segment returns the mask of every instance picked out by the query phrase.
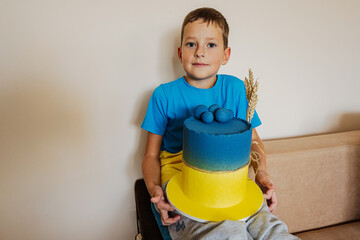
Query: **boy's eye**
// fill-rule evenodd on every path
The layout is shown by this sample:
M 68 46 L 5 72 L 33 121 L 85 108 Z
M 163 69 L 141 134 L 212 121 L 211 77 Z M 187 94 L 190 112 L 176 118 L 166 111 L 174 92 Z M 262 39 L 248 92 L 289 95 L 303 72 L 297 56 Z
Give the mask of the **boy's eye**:
M 209 42 L 208 47 L 212 48 L 216 47 L 216 44 L 214 43 L 210 43 Z
M 186 44 L 186 46 L 191 47 L 195 47 L 195 43 L 190 42 Z

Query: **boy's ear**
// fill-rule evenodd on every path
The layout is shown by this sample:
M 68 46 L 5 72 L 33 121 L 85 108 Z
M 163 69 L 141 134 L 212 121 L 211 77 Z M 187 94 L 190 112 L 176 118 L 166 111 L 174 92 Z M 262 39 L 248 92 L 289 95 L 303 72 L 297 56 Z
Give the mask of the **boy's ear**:
M 231 53 L 231 49 L 232 48 L 228 47 L 224 50 L 224 56 L 223 60 L 222 65 L 225 65 L 229 60 Z
M 178 58 L 181 63 L 182 63 L 182 51 L 180 45 L 178 48 Z

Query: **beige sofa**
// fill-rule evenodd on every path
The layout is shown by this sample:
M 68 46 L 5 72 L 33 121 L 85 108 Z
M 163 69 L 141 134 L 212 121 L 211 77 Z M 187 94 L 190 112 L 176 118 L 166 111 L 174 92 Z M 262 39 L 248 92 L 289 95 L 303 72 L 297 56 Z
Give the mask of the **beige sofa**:
M 360 239 L 360 130 L 349 132 L 275 140 L 264 141 L 267 158 L 267 166 L 277 188 L 278 206 L 274 214 L 287 223 L 290 232 L 294 233 L 304 240 L 312 239 L 316 240 L 327 239 Z

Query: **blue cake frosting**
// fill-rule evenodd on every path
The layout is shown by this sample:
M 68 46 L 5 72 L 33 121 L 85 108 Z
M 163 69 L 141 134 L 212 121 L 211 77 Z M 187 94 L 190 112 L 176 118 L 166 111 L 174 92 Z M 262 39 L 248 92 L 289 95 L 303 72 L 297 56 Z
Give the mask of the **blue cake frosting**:
M 251 125 L 245 121 L 237 118 L 233 118 L 229 121 L 223 123 L 215 121 L 208 123 L 202 121 L 194 117 L 191 117 L 185 120 L 184 125 L 183 150 L 183 157 L 186 164 L 205 171 L 232 171 L 241 168 L 249 162 L 252 132 Z

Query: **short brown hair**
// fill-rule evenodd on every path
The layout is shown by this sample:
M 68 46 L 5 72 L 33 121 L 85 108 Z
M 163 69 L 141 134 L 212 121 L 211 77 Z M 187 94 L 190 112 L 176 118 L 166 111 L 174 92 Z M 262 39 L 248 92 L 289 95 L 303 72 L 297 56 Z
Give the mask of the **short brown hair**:
M 199 8 L 192 11 L 186 16 L 182 25 L 181 34 L 181 44 L 182 44 L 185 26 L 189 23 L 196 21 L 200 19 L 205 23 L 212 24 L 216 23 L 215 24 L 221 28 L 223 35 L 224 48 L 228 48 L 228 43 L 229 27 L 227 22 L 224 16 L 218 11 L 216 9 L 203 7 L 205 8 Z

